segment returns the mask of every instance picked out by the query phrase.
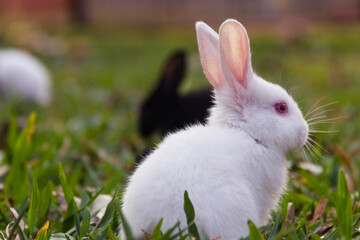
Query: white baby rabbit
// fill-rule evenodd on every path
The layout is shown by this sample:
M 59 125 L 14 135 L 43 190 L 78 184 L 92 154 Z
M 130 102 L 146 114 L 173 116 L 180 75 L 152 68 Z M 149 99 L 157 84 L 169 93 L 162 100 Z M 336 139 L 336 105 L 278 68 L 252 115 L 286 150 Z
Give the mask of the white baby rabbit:
M 131 227 L 136 239 L 144 237 L 143 231 L 151 233 L 158 221 L 164 217 L 162 230 L 167 230 L 180 220 L 182 228 L 186 226 L 186 218 L 183 209 L 184 190 L 187 190 L 195 209 L 196 223 L 200 231 L 213 238 L 221 235 L 221 240 L 247 236 L 249 232 L 247 222 L 249 218 L 258 226 L 266 224 L 270 216 L 270 210 L 275 208 L 287 181 L 286 153 L 303 145 L 308 136 L 308 126 L 297 105 L 284 89 L 277 85 L 266 81 L 254 73 L 251 65 L 249 39 L 243 26 L 235 20 L 227 20 L 220 26 L 219 35 L 203 22 L 198 22 L 196 26 L 197 36 L 202 66 L 207 77 L 214 89 L 216 103 L 212 108 L 206 125 L 195 125 L 167 136 L 154 152 L 138 167 L 130 179 L 124 195 L 122 210 Z
M 0 49 L 0 96 L 34 102 L 41 105 L 48 106 L 51 100 L 51 81 L 47 69 L 36 59 L 25 51 L 17 49 Z

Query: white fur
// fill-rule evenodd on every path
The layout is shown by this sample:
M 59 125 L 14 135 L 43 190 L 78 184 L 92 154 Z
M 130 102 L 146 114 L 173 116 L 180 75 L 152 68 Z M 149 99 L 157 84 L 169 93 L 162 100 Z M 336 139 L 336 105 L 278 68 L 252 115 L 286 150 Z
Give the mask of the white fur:
M 42 63 L 26 52 L 18 49 L 2 49 L 0 52 L 0 93 L 6 97 L 13 98 L 20 98 L 20 99 L 32 101 L 45 106 L 49 104 L 51 100 L 51 81 L 47 70 Z
M 196 125 L 167 136 L 154 152 L 139 166 L 129 181 L 123 200 L 123 211 L 137 239 L 143 238 L 143 231 L 150 233 L 160 219 L 164 218 L 162 230 L 167 230 L 180 220 L 182 228 L 186 226 L 186 220 L 183 208 L 183 191 L 187 190 L 195 209 L 196 223 L 201 232 L 212 238 L 220 235 L 222 239 L 238 238 L 247 236 L 248 232 L 247 220 L 251 219 L 258 226 L 265 224 L 270 216 L 270 210 L 275 208 L 287 180 L 286 155 L 288 151 L 299 147 L 305 142 L 308 132 L 308 127 L 296 103 L 280 86 L 268 82 L 255 74 L 251 68 L 249 41 L 245 30 L 241 24 L 234 20 L 227 20 L 221 25 L 219 38 L 205 23 L 196 23 L 201 61 L 205 74 L 214 87 L 216 105 L 210 110 L 210 116 L 206 125 Z M 279 102 L 287 102 L 288 114 L 277 114 L 274 105 Z M 214 49 L 219 49 L 218 55 Z M 222 71 L 223 75 L 218 74 Z

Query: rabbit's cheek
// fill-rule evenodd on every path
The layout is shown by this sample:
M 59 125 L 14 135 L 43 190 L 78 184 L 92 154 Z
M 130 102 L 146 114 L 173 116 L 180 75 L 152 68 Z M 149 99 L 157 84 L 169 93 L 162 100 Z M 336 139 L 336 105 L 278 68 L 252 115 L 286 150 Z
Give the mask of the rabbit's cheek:
M 307 129 L 307 125 L 303 125 L 298 127 L 293 130 L 291 135 L 286 143 L 283 143 L 289 146 L 288 147 L 288 151 L 294 150 L 299 148 L 304 145 L 307 140 L 308 131 Z
M 298 147 L 299 147 L 303 146 L 306 142 L 308 137 L 308 130 L 309 132 L 307 124 L 304 124 L 304 125 L 300 127 L 297 131 L 297 133 L 299 141 Z

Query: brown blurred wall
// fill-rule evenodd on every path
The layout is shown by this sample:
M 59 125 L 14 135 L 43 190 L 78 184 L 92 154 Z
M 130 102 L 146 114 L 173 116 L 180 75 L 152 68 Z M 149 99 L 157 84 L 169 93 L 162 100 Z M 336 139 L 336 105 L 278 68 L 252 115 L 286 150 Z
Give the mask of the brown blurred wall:
M 39 19 L 44 18 L 42 19 L 51 18 L 61 18 L 65 19 L 65 17 L 67 10 L 67 4 L 66 0 L 0 0 L 0 15 L 7 17 L 24 17 L 36 19 L 39 18 Z
M 316 20 L 356 21 L 360 19 L 360 0 L 221 0 L 223 1 L 215 0 L 0 0 L 0 14 L 5 17 L 21 17 L 33 19 L 38 19 L 47 21 L 51 20 L 87 22 L 88 19 L 94 22 L 104 22 L 126 24 L 150 24 L 163 25 L 191 23 L 197 20 L 202 20 L 210 22 L 218 22 L 231 17 L 237 18 L 243 21 L 267 21 L 276 20 L 285 16 L 291 16 L 295 15 Z

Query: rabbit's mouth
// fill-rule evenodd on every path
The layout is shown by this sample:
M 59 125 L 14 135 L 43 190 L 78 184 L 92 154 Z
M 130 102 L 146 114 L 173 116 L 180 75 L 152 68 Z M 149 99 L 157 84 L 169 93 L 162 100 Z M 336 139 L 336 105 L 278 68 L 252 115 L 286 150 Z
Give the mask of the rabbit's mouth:
M 302 147 L 307 144 L 308 138 L 309 130 L 308 126 L 305 121 L 305 124 L 304 125 L 297 129 L 298 143 L 299 143 L 297 147 L 298 149 L 298 147 Z

